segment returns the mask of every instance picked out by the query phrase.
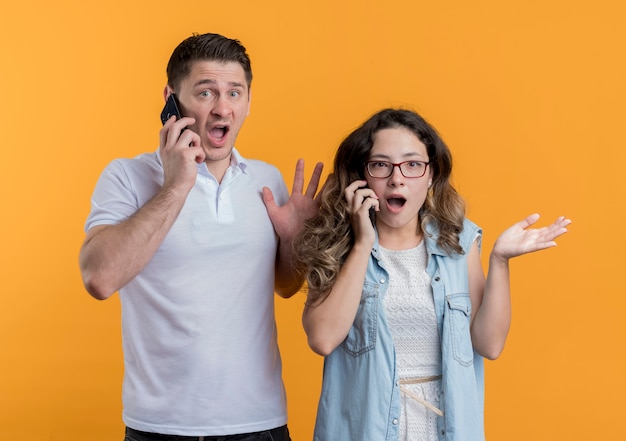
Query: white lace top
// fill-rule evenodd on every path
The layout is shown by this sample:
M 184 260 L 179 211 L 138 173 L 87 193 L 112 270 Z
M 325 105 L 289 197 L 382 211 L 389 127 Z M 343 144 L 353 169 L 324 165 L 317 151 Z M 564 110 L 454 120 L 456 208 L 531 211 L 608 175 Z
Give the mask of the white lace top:
M 430 279 L 426 271 L 427 255 L 423 240 L 417 247 L 406 250 L 390 250 L 380 247 L 382 262 L 389 275 L 389 285 L 383 302 L 395 348 L 398 372 L 402 383 L 402 409 L 399 434 L 399 441 L 426 440 L 437 440 L 437 413 L 429 405 L 441 410 L 444 404 L 439 401 L 441 383 L 440 379 L 431 380 L 427 377 L 441 376 L 441 349 Z M 415 379 L 418 383 L 410 383 Z

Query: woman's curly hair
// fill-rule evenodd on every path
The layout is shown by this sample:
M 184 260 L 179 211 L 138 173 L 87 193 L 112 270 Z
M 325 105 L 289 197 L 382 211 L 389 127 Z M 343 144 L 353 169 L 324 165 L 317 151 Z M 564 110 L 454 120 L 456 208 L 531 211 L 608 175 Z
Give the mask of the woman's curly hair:
M 402 109 L 384 109 L 373 115 L 363 124 L 346 137 L 339 147 L 334 160 L 334 167 L 320 191 L 319 197 L 321 205 L 318 213 L 306 222 L 304 230 L 295 238 L 294 248 L 298 268 L 305 279 L 308 290 L 307 304 L 312 304 L 325 299 L 333 285 L 340 269 L 354 243 L 354 237 L 344 193 L 345 188 L 356 180 L 365 180 L 365 163 L 369 158 L 374 136 L 379 130 L 401 127 L 411 130 L 426 147 L 432 172 L 432 184 L 427 198 L 419 213 L 420 225 L 422 232 L 429 223 L 438 233 L 438 245 L 451 255 L 463 253 L 457 238 L 462 229 L 465 215 L 465 203 L 451 184 L 452 159 L 450 151 L 435 129 L 414 111 Z

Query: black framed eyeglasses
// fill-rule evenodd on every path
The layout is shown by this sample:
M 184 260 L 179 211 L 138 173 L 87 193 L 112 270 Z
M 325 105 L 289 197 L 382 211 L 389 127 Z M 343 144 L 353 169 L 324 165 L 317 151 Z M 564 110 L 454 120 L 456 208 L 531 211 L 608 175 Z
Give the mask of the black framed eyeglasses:
M 373 178 L 387 178 L 391 176 L 396 165 L 400 170 L 401 174 L 406 178 L 418 178 L 423 177 L 430 162 L 411 160 L 398 163 L 393 163 L 385 161 L 369 161 L 365 163 L 368 174 Z

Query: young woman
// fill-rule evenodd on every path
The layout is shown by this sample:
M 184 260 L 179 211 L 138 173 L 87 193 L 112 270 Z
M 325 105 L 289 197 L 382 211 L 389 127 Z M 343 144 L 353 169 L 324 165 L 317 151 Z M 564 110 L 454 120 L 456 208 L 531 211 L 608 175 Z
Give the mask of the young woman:
M 505 230 L 495 242 L 489 261 L 489 270 L 486 280 L 480 262 L 481 229 L 465 217 L 464 202 L 450 183 L 452 164 L 450 151 L 433 127 L 413 111 L 389 108 L 376 113 L 342 142 L 335 157 L 334 170 L 322 188 L 320 213 L 310 221 L 294 246 L 308 283 L 308 296 L 302 320 L 311 348 L 325 357 L 323 382 L 315 430 L 315 441 L 449 440 L 483 440 L 483 358 L 496 359 L 503 349 L 510 325 L 509 258 L 557 245 L 553 240 L 565 232 L 570 220 L 561 217 L 548 227 L 531 229 L 540 216 L 535 214 Z

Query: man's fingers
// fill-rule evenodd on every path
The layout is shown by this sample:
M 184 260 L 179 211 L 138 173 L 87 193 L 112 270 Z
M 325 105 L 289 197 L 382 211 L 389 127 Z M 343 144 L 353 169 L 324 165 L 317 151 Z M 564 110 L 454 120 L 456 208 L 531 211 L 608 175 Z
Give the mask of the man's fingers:
M 310 180 L 307 186 L 305 196 L 312 198 L 314 198 L 318 188 L 324 163 L 318 162 L 315 167 Z M 292 194 L 300 194 L 301 196 L 304 186 L 304 171 L 305 165 L 303 159 L 299 159 L 297 162 L 294 177 L 294 181 L 292 187 Z
M 276 205 L 272 191 L 267 187 L 263 187 L 262 192 L 262 197 L 263 201 L 266 206 L 266 208 L 271 209 Z
M 323 168 L 323 163 L 318 162 L 315 167 L 308 185 L 305 195 L 308 197 L 314 198 L 318 188 Z
M 292 187 L 292 194 L 302 194 L 304 183 L 304 160 L 300 158 L 297 162 L 295 172 L 294 179 Z

